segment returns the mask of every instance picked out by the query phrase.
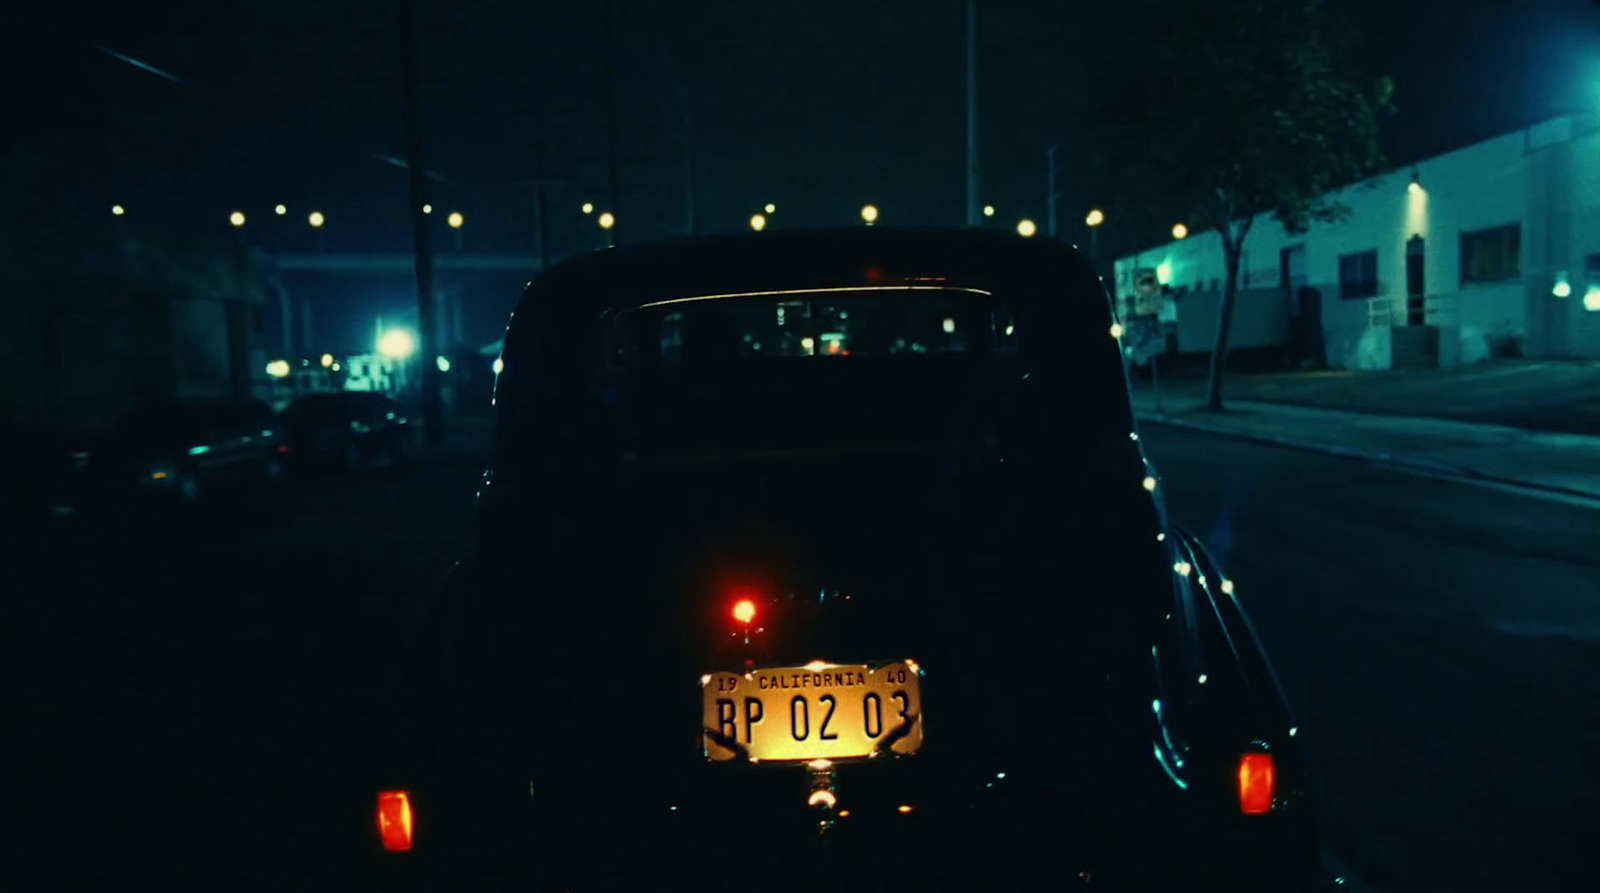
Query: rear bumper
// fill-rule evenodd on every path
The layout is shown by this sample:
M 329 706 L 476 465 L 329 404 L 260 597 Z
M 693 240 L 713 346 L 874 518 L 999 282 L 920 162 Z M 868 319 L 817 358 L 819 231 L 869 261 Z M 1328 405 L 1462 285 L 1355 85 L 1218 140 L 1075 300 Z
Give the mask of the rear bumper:
M 1025 768 L 972 767 L 965 773 L 919 771 L 914 760 L 839 773 L 835 810 L 806 807 L 807 778 L 799 768 L 704 766 L 705 771 L 646 785 L 629 773 L 607 773 L 597 768 L 559 773 L 547 786 L 502 773 L 498 784 L 483 773 L 414 793 L 418 830 L 414 851 L 389 860 L 384 869 L 423 889 L 445 889 L 467 878 L 492 886 L 495 878 L 528 890 L 854 891 L 973 890 L 1050 886 L 1092 890 L 1276 891 L 1316 888 L 1315 850 L 1284 822 L 1238 817 L 1201 818 L 1187 813 L 1179 799 L 1152 791 L 1128 792 L 1136 808 L 1106 808 L 1104 788 L 1075 790 Z

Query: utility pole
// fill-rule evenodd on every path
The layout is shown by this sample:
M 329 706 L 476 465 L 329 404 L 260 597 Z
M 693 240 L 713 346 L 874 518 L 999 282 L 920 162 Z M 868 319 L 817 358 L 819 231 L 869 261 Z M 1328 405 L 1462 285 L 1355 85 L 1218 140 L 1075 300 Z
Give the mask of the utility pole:
M 537 246 L 541 275 L 549 269 L 547 226 L 547 208 L 545 186 L 544 118 L 541 114 L 539 122 L 539 131 L 534 142 L 535 179 L 534 183 L 535 195 L 535 207 L 537 230 Z
M 1057 178 L 1058 174 L 1057 159 L 1058 145 L 1051 145 L 1047 152 L 1048 171 L 1047 176 L 1047 234 L 1052 238 L 1057 237 L 1057 205 L 1058 201 Z
M 436 311 L 433 288 L 433 259 L 429 219 L 423 210 L 426 200 L 426 172 L 424 152 L 424 134 L 417 57 L 414 0 L 398 0 L 404 132 L 418 297 L 418 329 L 415 352 L 421 367 L 426 440 L 431 444 L 439 444 L 443 438 L 444 413 L 439 388 L 441 374 L 435 362 L 425 359 L 437 354 Z
M 697 213 L 697 171 L 694 152 L 693 126 L 692 111 L 687 90 L 680 82 L 679 89 L 683 118 L 684 159 L 685 175 L 687 234 L 692 237 L 698 234 Z
M 680 70 L 672 64 L 665 52 L 660 52 L 659 64 L 667 79 L 671 84 L 680 105 L 685 197 L 685 225 L 686 235 L 693 237 L 698 234 L 697 172 L 694 148 L 694 111 L 691 94 Z
M 314 340 L 312 310 L 309 300 L 303 298 L 300 302 L 301 318 L 301 344 L 302 350 L 299 357 L 310 357 L 321 353 L 315 350 L 316 345 Z M 292 354 L 285 359 L 294 359 Z
M 618 147 L 618 126 L 615 77 L 614 48 L 613 0 L 604 0 L 602 11 L 603 17 L 603 57 L 609 157 L 609 209 L 613 216 L 613 226 L 608 232 L 609 244 L 613 246 L 619 241 L 619 230 L 623 215 L 620 203 L 620 177 Z
M 979 165 L 979 147 L 977 117 L 977 71 L 976 0 L 967 0 L 967 22 L 966 97 L 967 113 L 966 136 L 967 164 L 966 195 L 966 225 L 973 228 L 982 224 Z
M 464 344 L 466 340 L 464 332 L 464 313 L 460 290 L 458 290 L 451 305 L 452 311 L 452 341 L 445 345 L 447 351 L 452 350 L 457 346 Z
M 282 358 L 289 359 L 293 357 L 295 344 L 294 333 L 294 303 L 288 290 L 283 283 L 281 272 L 278 266 L 278 258 L 281 253 L 281 247 L 275 239 L 273 253 L 269 255 L 257 251 L 256 262 L 266 270 L 269 283 L 276 297 L 279 308 L 282 331 L 281 344 Z
M 280 309 L 280 321 L 282 328 L 282 341 L 281 346 L 282 356 L 287 359 L 293 356 L 295 343 L 294 336 L 294 317 L 292 300 L 287 290 L 280 281 L 275 281 L 274 285 Z
M 435 288 L 435 308 L 437 349 L 432 352 L 436 355 L 446 355 L 455 337 L 451 329 L 452 311 L 457 300 L 457 296 L 451 288 L 446 286 Z

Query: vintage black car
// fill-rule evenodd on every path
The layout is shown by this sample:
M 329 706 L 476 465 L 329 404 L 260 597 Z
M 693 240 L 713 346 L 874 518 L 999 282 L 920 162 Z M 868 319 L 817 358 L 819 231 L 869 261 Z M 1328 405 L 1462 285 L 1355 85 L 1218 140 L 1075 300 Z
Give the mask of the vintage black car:
M 149 402 L 123 414 L 108 431 L 86 450 L 72 454 L 74 475 L 62 498 L 79 508 L 100 509 L 193 504 L 219 492 L 239 493 L 280 481 L 284 475 L 288 441 L 269 405 L 257 400 L 196 399 Z
M 984 231 L 867 229 L 755 234 L 605 251 L 557 266 L 528 287 L 507 331 L 497 392 L 494 457 L 479 494 L 477 543 L 443 589 L 397 687 L 374 842 L 395 851 L 384 867 L 428 888 L 503 882 L 534 890 L 889 890 L 998 889 L 1311 890 L 1321 883 L 1309 778 L 1291 713 L 1230 581 L 1195 539 L 1165 515 L 1160 477 L 1142 453 L 1110 301 L 1085 259 L 1063 243 Z

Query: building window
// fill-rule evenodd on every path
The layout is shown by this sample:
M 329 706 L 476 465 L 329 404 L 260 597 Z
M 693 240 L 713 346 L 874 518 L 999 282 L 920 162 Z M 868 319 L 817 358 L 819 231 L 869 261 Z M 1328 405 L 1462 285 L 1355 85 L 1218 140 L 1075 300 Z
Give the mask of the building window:
M 1461 234 L 1461 282 L 1496 282 L 1520 278 L 1521 269 L 1520 224 L 1510 225 Z
M 1377 258 L 1377 251 L 1373 250 L 1339 256 L 1339 286 L 1341 299 L 1362 299 L 1376 297 L 1378 293 Z

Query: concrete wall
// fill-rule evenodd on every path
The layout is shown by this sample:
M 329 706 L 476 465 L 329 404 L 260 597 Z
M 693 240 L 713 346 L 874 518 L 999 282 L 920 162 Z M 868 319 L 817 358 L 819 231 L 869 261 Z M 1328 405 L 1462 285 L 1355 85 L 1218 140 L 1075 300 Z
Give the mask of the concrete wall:
M 6 425 L 19 425 L 72 438 L 106 429 L 120 413 L 144 400 L 171 398 L 222 398 L 242 387 L 247 396 L 254 377 L 241 365 L 252 358 L 248 305 L 213 300 L 175 299 L 160 294 L 130 293 L 113 287 L 57 282 L 0 283 L 0 408 L 6 412 Z
M 1586 134 L 1570 143 L 1567 177 L 1571 187 L 1569 205 L 1571 238 L 1567 244 L 1565 256 L 1552 257 L 1552 267 L 1568 273 L 1571 294 L 1566 298 L 1553 298 L 1546 302 L 1546 313 L 1552 329 L 1561 333 L 1551 339 L 1551 353 L 1571 357 L 1600 358 L 1600 276 L 1590 277 L 1585 275 L 1585 254 L 1600 253 L 1600 134 Z
M 260 331 L 264 291 L 260 274 L 238 242 L 185 240 L 136 232 L 128 220 L 101 211 L 91 221 L 70 216 L 32 219 L 29 226 L 19 228 L 17 208 L 0 195 L 0 375 L 0 406 L 7 414 L 5 422 L 74 437 L 102 429 L 124 410 L 144 398 L 249 396 L 266 367 L 255 342 Z
M 1352 212 L 1343 222 L 1314 225 L 1308 233 L 1293 236 L 1267 214 L 1256 217 L 1246 242 L 1240 275 L 1250 289 L 1271 290 L 1279 284 L 1280 250 L 1304 244 L 1306 279 L 1323 293 L 1322 322 L 1330 364 L 1364 369 L 1393 353 L 1367 333 L 1369 314 L 1364 301 L 1339 299 L 1339 256 L 1376 249 L 1379 296 L 1394 301 L 1403 323 L 1407 240 L 1416 234 L 1424 238 L 1425 291 L 1442 311 L 1428 321 L 1439 324 L 1456 343 L 1440 344 L 1440 354 L 1472 363 L 1512 344 L 1535 356 L 1600 356 L 1600 291 L 1589 301 L 1597 310 L 1585 310 L 1584 254 L 1600 252 L 1600 138 L 1591 119 L 1560 118 L 1416 164 L 1418 189 L 1411 189 L 1413 168 L 1396 171 L 1343 191 L 1337 196 Z M 1155 268 L 1172 287 L 1207 287 L 1225 271 L 1220 239 L 1216 232 L 1206 232 L 1114 262 L 1118 295 L 1129 293 L 1135 267 Z M 1461 233 L 1509 224 L 1521 225 L 1522 271 L 1520 279 L 1493 283 L 1461 282 Z M 1236 311 L 1235 326 L 1249 327 L 1251 341 L 1288 328 L 1277 321 L 1289 314 L 1264 298 Z M 1205 325 L 1185 314 L 1212 312 L 1208 304 L 1190 299 L 1179 305 L 1180 329 Z M 1572 296 L 1564 300 L 1552 296 L 1552 285 L 1563 270 L 1572 279 Z M 1245 317 L 1259 314 L 1265 318 L 1249 323 Z
M 172 302 L 171 326 L 176 367 L 174 395 L 181 399 L 223 398 L 229 395 L 231 365 L 228 305 L 222 302 L 179 299 Z

